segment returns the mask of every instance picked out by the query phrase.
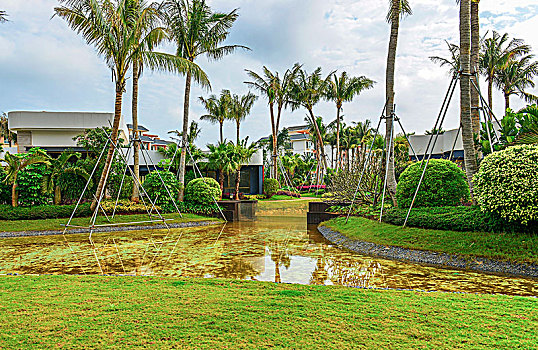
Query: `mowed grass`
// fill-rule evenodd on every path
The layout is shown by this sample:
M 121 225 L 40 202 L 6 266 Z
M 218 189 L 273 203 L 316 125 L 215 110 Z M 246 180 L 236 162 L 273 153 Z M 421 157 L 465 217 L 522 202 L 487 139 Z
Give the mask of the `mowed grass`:
M 67 217 L 59 219 L 25 220 L 10 221 L 0 220 L 0 232 L 34 231 L 49 230 L 62 230 L 68 221 Z M 176 213 L 164 214 L 162 216 L 167 219 L 175 219 L 172 221 L 167 221 L 167 223 L 175 223 L 212 220 L 219 221 L 217 219 L 191 214 L 182 214 L 182 218 Z M 148 221 L 150 220 L 147 214 L 138 214 L 134 215 L 116 215 L 114 219 L 110 219 L 112 223 L 127 223 L 139 221 Z M 89 227 L 90 218 L 74 218 L 71 223 L 71 225 Z M 100 214 L 97 219 L 96 224 L 107 224 L 109 223 L 105 217 Z M 143 223 L 137 225 L 152 225 L 152 223 Z M 152 220 L 158 220 L 158 217 L 154 215 Z M 162 224 L 162 222 L 156 222 L 155 224 Z M 133 224 L 131 225 L 135 226 L 138 224 Z
M 38 348 L 43 349 L 66 348 L 100 348 L 129 349 L 133 348 L 232 349 L 288 348 L 299 349 L 471 349 L 534 349 L 538 343 L 538 301 L 534 298 L 482 295 L 362 290 L 344 287 L 291 285 L 228 280 L 192 280 L 142 277 L 64 276 L 1 276 L 0 281 L 0 349 Z
M 339 232 L 352 239 L 370 242 L 378 244 L 396 246 L 414 249 L 449 253 L 471 258 L 476 257 L 482 257 L 515 262 L 538 263 L 538 234 L 496 233 L 474 232 L 462 232 L 413 228 L 404 228 L 359 217 L 351 217 L 347 225 L 344 218 L 336 218 L 322 224 Z

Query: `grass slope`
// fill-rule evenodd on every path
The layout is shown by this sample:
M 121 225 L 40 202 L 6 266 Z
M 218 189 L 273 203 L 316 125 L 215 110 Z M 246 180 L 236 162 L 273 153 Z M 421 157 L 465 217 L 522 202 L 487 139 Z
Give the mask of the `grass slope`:
M 328 221 L 324 225 L 350 238 L 385 245 L 389 245 L 415 249 L 449 253 L 469 257 L 478 256 L 493 259 L 497 259 L 515 262 L 538 263 L 538 235 L 532 234 L 468 232 L 462 232 L 413 228 L 404 228 L 359 217 L 351 217 L 347 226 L 344 218 L 338 218 Z
M 239 349 L 276 348 L 311 349 L 406 349 L 429 348 L 472 349 L 513 348 L 532 349 L 538 342 L 538 301 L 532 298 L 480 295 L 361 290 L 342 287 L 290 285 L 226 280 L 191 280 L 131 277 L 39 276 L 12 277 L 4 276 L 0 278 L 0 348 L 105 348 L 128 349 L 132 348 Z
M 63 230 L 63 225 L 67 223 L 68 219 L 64 218 L 59 219 L 33 220 L 24 220 L 10 221 L 0 220 L 0 232 L 34 231 L 49 230 Z M 173 218 L 175 221 L 167 221 L 170 223 L 175 223 L 210 220 L 219 220 L 192 214 L 183 214 L 181 219 L 177 213 L 172 214 L 163 214 L 163 217 L 168 218 Z M 125 223 L 139 221 L 148 221 L 149 219 L 148 214 L 138 214 L 136 215 L 116 215 L 112 222 L 115 223 Z M 72 221 L 72 225 L 87 226 L 89 225 L 89 218 L 74 218 Z M 97 219 L 96 224 L 107 224 L 108 222 L 104 216 L 99 216 Z M 150 225 L 150 223 L 144 223 L 140 225 Z M 158 222 L 154 224 L 160 224 L 163 222 Z

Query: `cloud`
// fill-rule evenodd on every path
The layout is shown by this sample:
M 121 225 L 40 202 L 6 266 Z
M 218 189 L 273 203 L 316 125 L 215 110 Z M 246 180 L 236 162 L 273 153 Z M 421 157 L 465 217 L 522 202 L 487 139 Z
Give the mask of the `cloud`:
M 210 77 L 214 94 L 226 87 L 236 93 L 246 93 L 248 89 L 243 82 L 248 79 L 244 69 L 260 71 L 263 64 L 280 72 L 300 61 L 309 72 L 320 65 L 325 73 L 335 70 L 344 70 L 353 75 L 365 75 L 378 82 L 373 90 L 366 91 L 353 102 L 344 106 L 345 122 L 378 118 L 385 100 L 384 93 L 385 65 L 390 27 L 385 21 L 387 1 L 371 0 L 311 0 L 307 1 L 273 0 L 260 1 L 246 0 L 211 0 L 210 5 L 221 12 L 239 8 L 240 17 L 233 28 L 227 43 L 247 45 L 252 51 L 240 51 L 217 62 L 198 61 Z M 10 15 L 11 22 L 0 26 L 0 110 L 113 110 L 114 89 L 109 70 L 96 53 L 59 18 L 51 18 L 56 0 L 4 0 L 1 5 Z M 458 8 L 454 0 L 413 0 L 414 14 L 401 22 L 396 72 L 396 96 L 397 110 L 407 130 L 421 132 L 432 128 L 450 79 L 445 70 L 432 63 L 428 57 L 434 55 L 443 56 L 447 54 L 445 40 L 458 43 Z M 166 136 L 167 131 L 181 128 L 184 86 L 184 77 L 145 71 L 140 83 L 139 121 L 154 132 Z M 482 32 L 494 29 L 522 38 L 534 47 L 538 47 L 538 38 L 533 33 L 538 24 L 538 7 L 534 0 L 481 1 Z M 249 135 L 251 141 L 267 135 L 270 131 L 267 102 L 260 98 L 242 127 L 242 135 Z M 197 98 L 209 93 L 194 85 L 191 98 L 191 119 L 198 119 L 204 112 Z M 199 145 L 217 141 L 219 127 L 200 121 L 203 130 Z M 303 123 L 305 111 L 284 111 L 282 125 L 289 126 Z M 314 108 L 317 115 L 322 115 L 327 122 L 335 118 L 335 108 L 332 103 L 322 102 Z M 446 128 L 458 127 L 458 102 L 456 97 L 447 119 Z M 123 102 L 123 114 L 129 119 L 131 90 L 129 84 Z M 495 111 L 501 115 L 503 107 L 502 95 L 495 93 Z M 233 139 L 236 132 L 230 122 L 225 128 L 226 138 Z M 512 102 L 515 108 L 524 105 L 514 97 Z M 169 45 L 164 50 L 173 50 Z

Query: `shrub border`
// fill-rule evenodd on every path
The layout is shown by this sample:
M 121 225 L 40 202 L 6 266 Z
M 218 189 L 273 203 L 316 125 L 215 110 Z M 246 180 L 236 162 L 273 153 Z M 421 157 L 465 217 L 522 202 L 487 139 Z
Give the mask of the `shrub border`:
M 492 274 L 507 275 L 521 277 L 525 277 L 538 278 L 538 264 L 515 263 L 478 257 L 470 258 L 464 258 L 457 255 L 392 246 L 382 245 L 364 241 L 352 239 L 339 232 L 321 224 L 317 229 L 327 240 L 339 246 L 360 254 L 382 258 L 390 260 L 397 260 L 421 264 L 431 266 L 462 270 L 469 270 Z

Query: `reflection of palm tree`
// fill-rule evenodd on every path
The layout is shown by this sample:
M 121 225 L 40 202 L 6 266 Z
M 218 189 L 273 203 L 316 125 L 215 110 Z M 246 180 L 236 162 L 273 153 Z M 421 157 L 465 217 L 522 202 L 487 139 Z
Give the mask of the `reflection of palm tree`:
M 316 266 L 313 272 L 310 280 L 310 284 L 320 285 L 324 285 L 328 277 L 328 273 L 326 269 L 326 265 L 327 265 L 325 257 L 324 250 L 325 245 L 321 244 L 323 245 L 319 245 L 319 254 L 316 261 Z
M 281 278 L 280 267 L 281 265 L 288 269 L 291 264 L 291 260 L 287 248 L 287 244 L 289 240 L 284 243 L 284 247 L 281 247 L 278 242 L 271 242 L 269 247 L 271 255 L 271 259 L 275 264 L 275 283 L 281 283 Z

